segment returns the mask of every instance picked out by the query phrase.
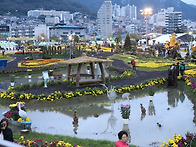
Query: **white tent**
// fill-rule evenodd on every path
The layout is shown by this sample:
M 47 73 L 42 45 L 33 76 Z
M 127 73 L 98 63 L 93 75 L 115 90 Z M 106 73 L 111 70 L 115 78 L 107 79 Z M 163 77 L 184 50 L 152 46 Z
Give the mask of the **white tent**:
M 7 41 L 1 41 L 0 44 L 1 47 L 5 49 L 8 48 L 9 50 L 9 48 L 13 49 L 18 45 L 16 43 Z
M 159 43 L 157 42 L 162 43 L 166 43 L 166 41 L 170 41 L 171 34 L 165 34 L 160 36 L 156 38 L 155 38 L 152 40 L 149 40 L 149 45 L 152 45 L 153 43 L 153 41 L 154 39 L 155 40 L 155 44 Z M 180 37 L 186 34 L 187 33 L 179 33 L 177 34 L 176 35 L 176 40 L 179 36 Z

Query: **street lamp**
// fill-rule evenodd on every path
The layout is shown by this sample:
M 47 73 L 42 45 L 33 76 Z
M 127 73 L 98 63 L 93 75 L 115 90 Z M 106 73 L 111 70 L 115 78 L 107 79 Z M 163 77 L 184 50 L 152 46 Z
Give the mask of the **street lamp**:
M 192 33 L 190 30 L 189 35 L 191 35 L 191 40 L 189 45 L 189 49 L 191 53 L 192 47 L 192 35 L 193 31 Z
M 152 9 L 150 8 L 145 8 L 144 10 L 140 10 L 142 15 L 144 15 L 146 20 L 146 48 L 148 45 L 147 35 L 148 31 L 148 16 L 152 14 Z

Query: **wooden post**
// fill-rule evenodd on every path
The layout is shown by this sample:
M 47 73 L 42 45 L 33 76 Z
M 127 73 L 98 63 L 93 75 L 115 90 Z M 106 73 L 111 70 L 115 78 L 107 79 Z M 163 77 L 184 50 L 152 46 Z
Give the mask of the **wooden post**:
M 92 77 L 92 79 L 95 79 L 94 71 L 94 67 L 92 62 L 91 61 L 90 65 Z
M 82 68 L 82 63 L 79 63 L 78 65 L 76 77 L 76 87 L 79 87 L 80 74 L 81 66 Z
M 69 64 L 68 67 L 68 73 L 67 80 L 70 81 L 70 77 L 71 69 L 71 64 Z
M 105 84 L 105 75 L 102 63 L 99 63 L 99 65 L 101 72 L 101 79 L 103 84 Z

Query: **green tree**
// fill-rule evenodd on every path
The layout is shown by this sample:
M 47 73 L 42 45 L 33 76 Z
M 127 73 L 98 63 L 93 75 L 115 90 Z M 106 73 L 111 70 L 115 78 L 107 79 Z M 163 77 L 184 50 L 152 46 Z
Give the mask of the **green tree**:
M 55 35 L 54 34 L 51 38 L 51 40 L 58 41 L 58 37 Z
M 121 34 L 117 34 L 119 35 L 115 38 L 116 43 L 118 44 L 122 41 L 122 37 Z
M 131 45 L 130 37 L 129 32 L 126 36 L 125 40 L 124 47 L 126 50 L 129 50 Z
M 137 38 L 139 37 L 135 34 L 130 34 L 130 38 L 134 39 L 135 40 L 139 39 Z
M 96 36 L 95 38 L 94 36 L 92 40 L 96 42 Z
M 87 40 L 86 35 L 83 40 L 83 42 L 85 42 L 86 44 Z
M 79 35 L 75 35 L 73 36 L 74 42 L 75 43 L 79 43 L 80 41 L 80 36 Z

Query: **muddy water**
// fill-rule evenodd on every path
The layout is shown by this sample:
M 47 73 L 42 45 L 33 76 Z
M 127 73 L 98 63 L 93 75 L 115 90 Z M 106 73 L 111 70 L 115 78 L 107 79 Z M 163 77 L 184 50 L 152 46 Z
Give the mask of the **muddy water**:
M 65 135 L 78 137 L 81 138 L 100 139 L 104 139 L 114 141 L 118 140 L 117 135 L 119 131 L 123 129 L 127 131 L 129 135 L 129 140 L 131 144 L 137 145 L 141 147 L 145 147 L 157 145 L 158 147 L 162 143 L 170 138 L 172 138 L 174 134 L 181 134 L 183 137 L 187 131 L 196 132 L 196 126 L 193 121 L 194 115 L 193 105 L 191 102 L 183 92 L 183 91 L 176 89 L 170 89 L 160 92 L 156 93 L 153 97 L 148 96 L 144 96 L 135 98 L 132 95 L 130 100 L 123 100 L 118 98 L 113 102 L 107 100 L 87 103 L 82 103 L 75 105 L 71 105 L 67 107 L 61 106 L 52 107 L 49 109 L 44 108 L 36 110 L 28 110 L 28 116 L 33 122 L 31 127 L 32 131 L 40 132 L 44 133 Z M 121 116 L 120 107 L 121 104 L 131 104 L 131 111 L 130 118 L 128 124 L 124 124 Z M 73 124 L 73 111 L 76 110 L 79 119 L 77 123 Z M 142 115 L 140 107 L 142 103 L 146 110 L 146 114 Z M 8 109 L 0 107 L 0 113 Z M 157 125 L 158 122 L 161 125 Z

